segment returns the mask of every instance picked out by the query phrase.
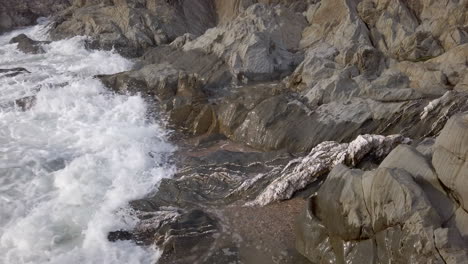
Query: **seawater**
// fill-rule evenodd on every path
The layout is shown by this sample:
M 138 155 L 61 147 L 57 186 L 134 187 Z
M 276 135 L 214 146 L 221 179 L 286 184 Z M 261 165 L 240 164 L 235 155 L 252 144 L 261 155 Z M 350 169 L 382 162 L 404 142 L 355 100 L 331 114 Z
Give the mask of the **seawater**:
M 107 236 L 109 231 L 132 228 L 138 222 L 127 205 L 130 200 L 140 198 L 155 188 L 160 180 L 173 174 L 173 168 L 165 161 L 175 148 L 166 141 L 167 133 L 159 122 L 147 118 L 147 106 L 141 96 L 117 95 L 110 92 L 93 76 L 99 74 L 110 74 L 128 70 L 132 67 L 132 62 L 111 51 L 91 51 L 84 48 L 85 37 L 77 37 L 44 45 L 45 54 L 29 55 L 16 50 L 16 44 L 8 44 L 11 38 L 21 33 L 37 40 L 47 40 L 47 27 L 43 24 L 19 30 L 0 36 L 0 69 L 22 67 L 31 72 L 11 77 L 0 76 L 0 264 L 30 263 L 100 263 L 155 263 L 159 255 L 157 249 L 140 247 L 129 241 L 109 242 Z M 35 105 L 25 111 L 13 104 L 15 100 L 29 96 L 35 97 Z

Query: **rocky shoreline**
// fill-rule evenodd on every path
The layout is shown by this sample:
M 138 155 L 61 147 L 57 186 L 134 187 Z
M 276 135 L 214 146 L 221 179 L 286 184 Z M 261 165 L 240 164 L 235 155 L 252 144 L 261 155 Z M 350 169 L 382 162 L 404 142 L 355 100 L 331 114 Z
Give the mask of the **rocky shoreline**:
M 142 223 L 134 230 L 117 230 L 108 234 L 111 241 L 132 240 L 139 244 L 163 248 L 162 263 L 468 263 L 468 140 L 468 1 L 318 0 L 79 0 L 71 2 L 63 1 L 52 10 L 29 5 L 0 4 L 1 21 L 0 32 L 32 23 L 20 18 L 51 15 L 50 35 L 52 40 L 81 35 L 89 36 L 88 48 L 114 50 L 137 61 L 133 70 L 116 74 L 95 76 L 116 93 L 140 94 L 150 103 L 153 114 L 162 115 L 173 132 L 173 141 L 180 147 L 173 159 L 179 170 L 174 178 L 164 180 L 151 196 L 131 203 Z M 41 53 L 43 43 L 20 35 L 12 40 L 22 52 Z M 15 74 L 28 74 L 12 69 Z M 40 1 L 44 5 L 54 1 Z

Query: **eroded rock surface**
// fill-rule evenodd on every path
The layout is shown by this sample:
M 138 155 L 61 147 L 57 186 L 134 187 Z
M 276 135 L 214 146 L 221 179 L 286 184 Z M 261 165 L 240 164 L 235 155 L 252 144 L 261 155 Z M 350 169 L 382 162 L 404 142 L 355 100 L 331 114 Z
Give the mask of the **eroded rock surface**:
M 197 147 L 180 156 L 179 172 L 174 179 L 165 179 L 151 197 L 131 203 L 143 221 L 135 231 L 124 230 L 109 234 L 111 240 L 130 239 L 143 244 L 156 244 L 164 248 L 163 263 L 194 263 L 194 255 L 200 263 L 308 263 L 289 247 L 285 257 L 273 234 L 292 240 L 292 233 L 282 226 L 259 230 L 271 235 L 273 242 L 264 244 L 266 249 L 249 251 L 229 229 L 237 221 L 247 221 L 256 216 L 252 212 L 239 215 L 227 212 L 226 206 L 252 205 L 285 210 L 287 202 L 277 202 L 292 197 L 313 195 L 298 224 L 297 249 L 313 263 L 465 263 L 467 258 L 468 212 L 466 185 L 466 114 L 455 115 L 468 110 L 468 0 L 431 1 L 355 0 L 108 0 L 77 0 L 65 10 L 55 13 L 50 33 L 53 40 L 82 34 L 89 36 L 88 48 L 114 50 L 128 57 L 138 57 L 133 70 L 108 76 L 97 76 L 106 86 L 118 93 L 142 94 L 149 102 L 150 109 L 167 118 L 170 127 L 184 132 L 179 138 L 195 138 Z M 6 12 L 0 3 L 0 30 L 29 23 L 12 16 L 23 4 Z M 41 46 L 27 40 L 34 52 L 41 52 Z M 406 137 L 415 141 L 414 146 L 395 146 L 407 142 Z M 232 144 L 241 144 L 243 150 L 226 148 Z M 30 2 L 24 10 L 32 10 Z M 264 212 L 264 220 L 271 216 Z
M 468 130 L 465 113 L 451 118 L 436 141 L 432 160 L 411 146 L 399 146 L 388 155 L 377 169 L 365 172 L 339 165 L 334 168 L 316 194 L 310 198 L 306 210 L 299 219 L 297 229 L 297 246 L 299 251 L 315 264 L 325 259 L 335 263 L 392 263 L 405 263 L 411 258 L 411 263 L 468 263 L 468 240 L 466 240 L 466 225 L 461 224 L 465 216 L 463 195 L 467 194 L 463 187 L 468 177 L 461 168 L 464 159 L 456 158 L 459 163 L 454 163 L 454 156 L 464 157 L 468 150 L 463 148 L 463 136 Z
M 2 0 L 0 3 L 0 34 L 18 27 L 28 26 L 34 24 L 39 17 L 47 17 L 67 8 L 72 4 L 72 0 L 42 0 L 38 1 L 22 0 Z

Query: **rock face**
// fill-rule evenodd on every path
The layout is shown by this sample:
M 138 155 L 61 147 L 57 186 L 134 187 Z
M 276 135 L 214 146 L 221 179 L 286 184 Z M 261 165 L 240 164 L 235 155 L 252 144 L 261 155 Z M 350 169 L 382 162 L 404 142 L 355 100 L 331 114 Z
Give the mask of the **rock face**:
M 262 80 L 267 80 L 280 77 L 291 72 L 302 58 L 300 53 L 297 54 L 301 37 L 302 31 L 306 24 L 305 18 L 296 14 L 289 9 L 279 6 L 272 7 L 262 4 L 256 4 L 249 7 L 237 17 L 231 21 L 214 28 L 210 29 L 204 34 L 198 38 L 185 44 L 183 48 L 186 50 L 200 49 L 207 53 L 212 53 L 223 59 L 227 62 L 230 67 L 232 73 L 241 81 L 246 81 L 251 80 L 255 81 Z
M 131 57 L 140 56 L 145 49 L 158 45 L 169 43 L 177 37 L 187 33 L 198 35 L 202 34 L 205 30 L 215 25 L 216 19 L 213 3 L 211 1 L 197 0 L 174 1 L 156 0 L 140 1 L 134 0 L 122 1 L 77 1 L 68 9 L 59 14 L 54 27 L 51 31 L 51 35 L 54 39 L 79 35 L 87 35 L 94 38 L 89 44 L 90 48 L 110 49 L 114 48 L 122 54 Z
M 239 0 L 234 12 L 229 4 L 215 3 L 212 11 L 218 14 L 217 25 L 201 35 L 185 30 L 173 35 L 176 39 L 168 45 L 150 49 L 144 54 L 143 66 L 160 63 L 185 72 L 198 74 L 204 81 L 200 88 L 205 91 L 205 103 L 193 115 L 203 114 L 198 118 L 207 120 L 211 113 L 211 123 L 216 123 L 217 129 L 196 129 L 198 134 L 219 132 L 233 141 L 240 142 L 261 150 L 273 150 L 286 149 L 292 153 L 307 152 L 323 141 L 349 141 L 361 134 L 399 134 L 416 139 L 437 135 L 449 117 L 457 112 L 468 110 L 467 99 L 466 67 L 468 46 L 462 42 L 447 49 L 443 47 L 436 31 L 421 31 L 420 27 L 429 27 L 430 22 L 427 16 L 421 21 L 418 14 L 413 9 L 416 5 L 390 1 L 335 1 L 312 1 L 304 8 L 294 1 L 287 1 L 279 5 L 264 3 L 248 4 Z M 187 116 L 189 110 L 194 108 L 192 100 L 179 101 L 178 105 L 184 109 L 182 116 Z M 195 118 L 190 118 L 182 122 L 175 122 L 188 131 L 193 131 Z M 160 85 L 158 90 L 170 94 L 175 87 Z M 464 17 L 452 22 L 455 28 L 465 24 Z M 225 10 L 220 6 L 236 14 L 220 16 Z M 461 2 L 450 7 L 463 6 Z M 137 75 L 128 73 L 129 79 Z M 169 105 L 169 115 L 174 116 Z M 386 23 L 394 25 L 386 29 Z M 406 19 L 400 21 L 398 15 Z M 430 5 L 423 8 L 431 10 Z
M 465 263 L 467 258 L 468 219 L 466 114 L 458 114 L 468 111 L 468 0 L 427 1 L 423 0 L 173 0 L 75 0 L 72 4 L 52 5 L 61 1 L 46 0 L 14 5 L 8 0 L 0 4 L 0 31 L 31 23 L 30 19 L 55 12 L 49 33 L 53 40 L 82 34 L 89 36 L 88 48 L 115 50 L 125 56 L 138 57 L 133 70 L 112 75 L 96 76 L 110 89 L 119 93 L 141 94 L 148 102 L 151 110 L 167 119 L 170 127 L 182 133 L 175 133 L 183 150 L 176 156 L 179 171 L 175 178 L 163 180 L 152 196 L 132 203 L 143 221 L 135 230 L 118 230 L 109 234 L 109 240 L 130 239 L 142 244 L 156 244 L 164 249 L 162 263 L 193 263 L 196 258 L 201 263 L 308 263 L 296 251 L 288 251 L 291 257 L 282 262 L 282 247 L 274 236 L 292 238 L 293 234 L 279 224 L 260 230 L 271 235 L 272 241 L 263 252 L 239 244 L 222 214 L 241 206 L 254 210 L 289 210 L 286 204 L 302 196 L 308 198 L 308 204 L 297 224 L 297 250 L 314 263 Z M 43 52 L 41 44 L 22 36 L 17 39 L 19 49 L 28 52 Z M 231 220 L 247 221 L 256 215 L 248 214 L 242 216 L 230 214 Z
M 466 206 L 464 198 L 466 191 L 463 186 L 468 176 L 462 168 L 468 149 L 464 149 L 463 135 L 468 132 L 467 119 L 468 113 L 453 116 L 449 121 L 436 141 L 432 161 L 413 147 L 401 146 L 395 149 L 375 170 L 366 172 L 339 165 L 334 168 L 316 194 L 310 198 L 306 210 L 299 219 L 297 227 L 297 248 L 315 264 L 325 260 L 335 263 L 406 263 L 409 258 L 412 263 L 468 263 L 468 242 L 466 238 L 466 225 L 460 223 L 467 212 L 459 209 Z
M 38 1 L 20 0 L 4 0 L 0 2 L 0 34 L 16 27 L 28 26 L 34 24 L 39 17 L 46 17 L 64 9 L 71 5 L 72 0 L 42 0 Z
M 467 164 L 468 154 L 468 140 L 467 136 L 468 126 L 468 115 L 464 114 L 460 114 L 451 118 L 435 142 L 433 158 L 432 161 L 435 169 L 442 183 L 450 189 L 455 196 L 455 199 L 460 202 L 461 206 L 466 210 L 468 209 L 468 193 L 466 192 L 468 176 Z

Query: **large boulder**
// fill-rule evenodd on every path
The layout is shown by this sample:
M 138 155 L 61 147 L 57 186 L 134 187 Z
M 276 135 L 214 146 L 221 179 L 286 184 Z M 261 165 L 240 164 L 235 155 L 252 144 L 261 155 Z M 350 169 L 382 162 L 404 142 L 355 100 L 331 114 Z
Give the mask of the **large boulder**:
M 468 234 L 466 206 L 466 193 L 464 158 L 467 152 L 466 145 L 467 114 L 457 114 L 449 120 L 432 148 L 433 153 L 431 162 L 431 154 L 427 155 L 427 146 L 432 144 L 428 141 L 419 144 L 418 148 L 402 145 L 394 149 L 383 161 L 377 169 L 369 171 L 350 169 L 341 164 L 335 166 L 317 192 L 309 198 L 309 203 L 304 213 L 299 217 L 297 227 L 297 249 L 315 263 L 325 260 L 335 263 L 405 263 L 409 260 L 413 263 L 468 263 L 468 255 L 466 235 Z
M 17 44 L 17 49 L 24 53 L 35 54 L 40 54 L 45 53 L 45 51 L 42 46 L 45 44 L 49 44 L 51 42 L 45 41 L 38 41 L 30 39 L 27 35 L 23 34 L 20 34 L 10 40 L 10 44 Z
M 458 230 L 452 229 L 448 232 L 441 228 L 443 222 L 424 192 L 410 173 L 402 169 L 380 168 L 374 171 L 364 173 L 359 170 L 351 170 L 340 164 L 333 170 L 315 196 L 311 198 L 305 213 L 299 218 L 297 233 L 297 247 L 300 252 L 309 258 L 312 262 L 317 263 L 324 259 L 328 259 L 335 263 L 407 263 L 408 258 L 413 263 L 466 263 L 467 252 L 461 240 Z M 449 233 L 458 237 L 458 240 L 449 238 Z M 438 233 L 440 237 L 434 237 L 434 233 Z
M 449 120 L 436 141 L 434 148 L 434 152 L 432 161 L 435 169 L 442 183 L 449 188 L 464 209 L 468 211 L 468 161 L 468 114 L 465 113 L 456 115 Z

